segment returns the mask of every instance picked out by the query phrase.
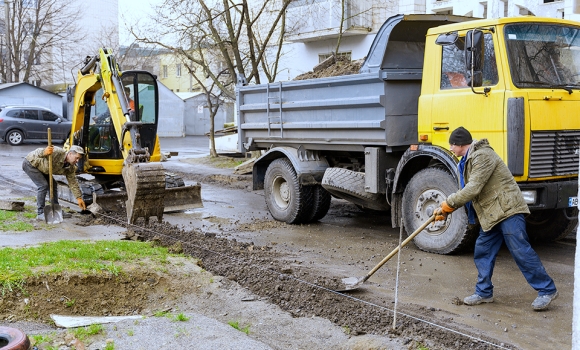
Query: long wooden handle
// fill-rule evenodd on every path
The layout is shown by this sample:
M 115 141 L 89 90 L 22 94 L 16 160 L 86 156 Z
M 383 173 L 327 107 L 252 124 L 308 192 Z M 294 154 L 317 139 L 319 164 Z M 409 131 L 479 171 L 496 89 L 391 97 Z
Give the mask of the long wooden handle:
M 378 264 L 365 276 L 363 280 L 365 281 L 369 278 L 380 268 L 398 252 L 400 247 L 404 247 L 407 244 L 417 235 L 425 229 L 429 224 L 435 220 L 435 215 L 432 215 L 428 220 L 424 222 L 421 226 L 402 242 L 399 248 L 399 245 L 390 253 Z
M 52 166 L 52 154 L 50 154 L 49 157 L 49 183 L 50 199 L 51 205 L 53 201 L 53 186 L 52 175 L 53 171 Z M 51 129 L 47 127 L 48 141 L 48 145 L 50 148 L 51 144 Z

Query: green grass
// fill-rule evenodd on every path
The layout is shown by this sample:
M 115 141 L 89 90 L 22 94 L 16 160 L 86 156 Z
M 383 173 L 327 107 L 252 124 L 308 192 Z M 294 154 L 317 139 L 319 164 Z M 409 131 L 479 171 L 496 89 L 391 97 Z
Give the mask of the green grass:
M 161 310 L 160 311 L 156 311 L 153 315 L 155 317 L 166 317 L 170 315 L 169 311 Z
M 240 331 L 246 334 L 247 335 L 249 334 L 249 330 L 250 326 L 249 325 L 245 327 L 242 328 L 239 324 L 239 321 L 229 321 L 228 324 L 235 329 Z
M 75 328 L 73 331 L 74 336 L 78 339 L 82 341 L 88 338 L 88 337 L 102 333 L 104 329 L 103 325 L 99 324 L 92 324 L 91 326 Z
M 18 212 L 14 211 L 0 210 L 0 231 L 15 231 L 19 232 L 24 231 L 30 231 L 34 230 L 34 225 L 30 224 L 30 219 L 35 218 L 36 214 L 32 212 L 27 209 L 27 211 Z
M 38 345 L 39 344 L 52 342 L 55 338 L 55 333 L 50 333 L 52 334 L 44 335 L 29 335 L 29 337 L 32 341 L 34 345 Z
M 224 156 L 215 157 L 207 156 L 205 157 L 196 158 L 189 160 L 193 163 L 199 163 L 211 166 L 217 168 L 234 168 L 239 165 L 248 160 L 244 158 L 235 158 Z
M 65 271 L 89 274 L 109 273 L 118 276 L 122 271 L 121 262 L 129 262 L 146 258 L 161 263 L 166 263 L 169 255 L 165 247 L 154 247 L 146 242 L 122 241 L 58 241 L 56 242 L 44 243 L 38 246 L 23 248 L 6 248 L 0 249 L 0 290 L 2 295 L 15 290 L 23 290 L 24 280 L 29 277 L 43 274 L 56 274 Z
M 182 322 L 187 321 L 191 318 L 186 316 L 182 313 L 178 313 L 180 314 L 173 316 L 173 320 Z

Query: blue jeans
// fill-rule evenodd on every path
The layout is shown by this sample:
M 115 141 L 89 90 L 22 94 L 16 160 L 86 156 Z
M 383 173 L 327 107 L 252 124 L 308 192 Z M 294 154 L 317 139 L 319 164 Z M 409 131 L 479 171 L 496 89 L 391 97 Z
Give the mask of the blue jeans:
M 43 214 L 46 203 L 46 196 L 49 190 L 49 175 L 43 173 L 35 167 L 25 158 L 22 164 L 22 168 L 26 174 L 27 174 L 37 187 L 37 214 Z M 53 204 L 59 204 L 58 200 L 57 185 L 53 178 Z
M 523 214 L 516 214 L 495 225 L 490 231 L 485 232 L 481 229 L 475 245 L 474 259 L 478 272 L 478 280 L 475 289 L 475 293 L 485 298 L 493 296 L 493 285 L 491 280 L 497 255 L 504 240 L 517 265 L 531 287 L 538 291 L 539 296 L 551 294 L 557 291 L 553 280 L 547 273 L 538 256 L 531 246 L 526 232 L 525 219 Z

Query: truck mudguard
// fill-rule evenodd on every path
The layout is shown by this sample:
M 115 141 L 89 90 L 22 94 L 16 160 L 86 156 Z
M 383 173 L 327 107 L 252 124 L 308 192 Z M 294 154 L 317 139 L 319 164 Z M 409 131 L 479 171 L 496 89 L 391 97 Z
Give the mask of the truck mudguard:
M 438 166 L 447 170 L 458 183 L 458 175 L 456 169 L 457 159 L 448 151 L 438 146 L 422 144 L 415 147 L 412 146 L 405 151 L 398 164 L 391 184 L 387 184 L 391 194 L 390 202 L 391 206 L 391 213 L 392 227 L 399 227 L 402 215 L 402 194 L 407 184 L 415 173 L 430 166 Z
M 413 147 L 407 149 L 401 158 L 398 164 L 393 181 L 392 189 L 392 193 L 402 192 L 409 179 L 418 171 L 425 168 L 439 164 L 449 171 L 453 175 L 454 179 L 458 181 L 458 176 L 456 166 L 458 162 L 456 158 L 452 155 L 450 151 L 444 149 L 438 146 L 430 145 L 418 145 L 417 149 L 413 151 Z
M 280 158 L 286 158 L 290 160 L 292 164 L 301 185 L 313 185 L 320 184 L 325 171 L 329 166 L 326 158 L 320 157 L 318 151 L 306 150 L 301 147 L 297 148 L 291 147 L 276 147 L 271 149 L 255 161 L 253 168 L 253 190 L 264 189 L 264 180 L 266 171 L 270 163 L 274 160 Z

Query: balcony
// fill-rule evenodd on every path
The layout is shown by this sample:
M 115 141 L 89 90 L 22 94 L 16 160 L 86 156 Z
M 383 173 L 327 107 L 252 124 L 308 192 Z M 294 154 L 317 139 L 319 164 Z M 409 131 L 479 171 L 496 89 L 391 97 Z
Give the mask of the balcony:
M 345 0 L 344 17 L 342 11 L 341 0 L 296 0 L 288 7 L 287 14 L 286 29 L 287 33 L 286 40 L 292 42 L 305 42 L 328 39 L 337 38 L 339 34 L 341 19 L 343 19 L 343 36 L 347 36 L 367 34 L 372 30 L 372 1 L 368 0 Z

